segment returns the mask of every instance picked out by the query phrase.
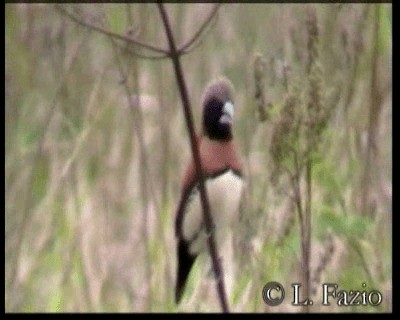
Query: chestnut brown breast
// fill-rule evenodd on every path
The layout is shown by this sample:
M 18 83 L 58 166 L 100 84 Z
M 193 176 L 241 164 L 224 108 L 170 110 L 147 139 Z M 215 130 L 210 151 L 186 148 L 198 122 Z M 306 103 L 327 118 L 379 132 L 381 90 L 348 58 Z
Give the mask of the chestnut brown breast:
M 234 143 L 231 141 L 222 142 L 218 141 L 212 141 L 203 136 L 199 140 L 199 149 L 203 172 L 207 177 L 227 168 L 234 170 L 240 173 L 242 172 L 242 165 L 239 159 Z M 186 171 L 182 181 L 183 188 L 186 188 L 192 185 L 197 179 L 195 167 L 193 159 L 192 160 Z

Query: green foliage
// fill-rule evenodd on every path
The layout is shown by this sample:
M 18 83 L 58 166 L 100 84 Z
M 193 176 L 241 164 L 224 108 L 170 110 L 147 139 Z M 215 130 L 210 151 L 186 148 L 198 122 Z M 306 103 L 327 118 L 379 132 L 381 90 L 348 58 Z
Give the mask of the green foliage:
M 337 291 L 341 290 L 345 290 L 348 292 L 351 290 L 357 290 L 361 292 L 366 291 L 368 298 L 368 293 L 373 290 L 379 290 L 379 287 L 377 287 L 373 284 L 367 281 L 365 277 L 364 273 L 360 272 L 359 266 L 353 265 L 345 269 L 339 276 L 339 280 L 340 285 Z M 382 305 L 378 307 L 370 306 L 354 306 L 348 307 L 354 312 L 378 312 L 376 311 L 382 312 Z M 363 287 L 363 283 L 367 284 Z
M 51 312 L 63 312 L 64 310 L 64 296 L 62 292 L 61 293 L 60 288 L 56 287 L 54 291 L 51 295 L 50 301 L 49 302 L 48 311 Z
M 88 160 L 87 175 L 88 181 L 91 185 L 95 183 L 99 175 L 100 169 L 100 165 L 95 156 L 93 156 Z
M 288 274 L 292 268 L 292 264 L 294 260 L 298 259 L 300 251 L 299 250 L 300 236 L 298 230 L 292 230 L 284 239 L 279 246 L 271 242 L 265 243 L 262 252 L 262 256 L 264 259 L 261 264 L 261 266 L 263 269 L 263 276 L 262 281 L 266 283 L 266 282 L 271 281 L 280 281 L 278 279 L 283 282 L 282 275 L 284 274 Z
M 235 304 L 239 303 L 240 302 L 240 298 L 242 297 L 245 290 L 248 286 L 248 285 L 251 281 L 252 280 L 249 274 L 243 273 L 244 274 L 240 274 L 235 280 L 235 288 L 234 292 L 232 296 L 232 303 Z
M 104 13 L 106 13 L 108 22 L 109 22 L 110 30 L 117 33 L 123 33 L 126 31 L 127 21 L 126 7 L 122 5 L 112 5 L 112 8 L 111 8 Z
M 85 287 L 86 286 L 85 282 L 85 278 L 84 263 L 82 255 L 78 252 L 74 252 L 73 258 L 73 262 L 71 276 L 71 281 L 73 286 L 81 289 Z
M 42 261 L 44 268 L 46 271 L 40 274 L 43 276 L 47 274 L 47 272 L 54 272 L 58 270 L 63 266 L 62 251 L 63 247 L 62 246 L 63 242 L 59 239 L 56 239 L 52 246 L 52 247 L 51 251 L 48 251 L 46 255 L 44 257 Z M 43 271 L 45 271 L 42 269 L 38 269 Z
M 5 14 L 6 22 L 5 26 L 6 26 L 5 30 L 7 35 L 11 36 L 15 36 L 19 29 L 18 29 L 21 25 L 19 22 L 19 18 L 17 13 L 16 10 L 16 6 L 15 6 L 11 4 L 5 4 Z
M 337 214 L 332 207 L 328 206 L 322 206 L 320 214 L 317 219 L 317 235 L 320 239 L 325 235 L 328 230 L 332 230 L 336 234 L 340 236 L 350 236 L 359 238 L 364 237 L 373 224 L 373 221 L 369 218 L 354 214 L 349 214 L 345 215 L 341 214 Z
M 38 160 L 35 168 L 33 168 L 32 177 L 32 194 L 34 203 L 33 206 L 39 202 L 46 194 L 48 189 L 48 183 L 50 174 L 49 171 L 49 161 L 47 157 L 40 157 Z
M 314 163 L 312 175 L 313 180 L 327 192 L 332 193 L 335 199 L 340 198 L 344 190 L 351 180 L 342 173 L 337 170 L 337 164 L 331 161 L 330 158 L 325 157 L 319 152 L 316 156 Z
M 272 118 L 276 118 L 279 114 L 281 111 L 283 106 L 281 104 L 277 103 L 271 103 L 269 106 L 268 112 L 269 114 Z
M 387 5 L 388 6 L 379 6 L 377 10 L 378 10 L 378 14 L 380 15 L 379 19 L 380 23 L 379 28 L 379 38 L 380 44 L 379 42 L 380 53 L 382 54 L 386 54 L 390 49 L 391 51 L 392 33 L 392 24 L 391 17 L 392 13 L 391 6 Z
M 173 213 L 175 209 L 170 201 L 166 201 L 166 203 L 162 204 L 162 206 L 160 214 L 160 219 L 161 227 L 164 229 L 162 230 L 167 230 L 170 223 L 172 223 L 171 219 L 172 213 Z
M 298 255 L 299 255 L 299 251 L 300 235 L 298 228 L 291 230 L 291 231 L 285 238 L 280 248 L 279 249 L 281 253 L 280 256 L 282 260 L 281 259 L 284 268 L 288 268 L 288 264 L 286 263 L 285 262 L 285 257 L 291 256 L 294 257 Z

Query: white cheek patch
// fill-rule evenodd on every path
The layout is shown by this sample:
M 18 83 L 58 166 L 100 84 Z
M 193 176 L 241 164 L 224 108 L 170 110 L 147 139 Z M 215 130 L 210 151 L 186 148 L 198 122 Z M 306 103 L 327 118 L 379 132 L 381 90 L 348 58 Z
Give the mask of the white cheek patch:
M 232 118 L 233 118 L 234 112 L 234 108 L 233 104 L 229 101 L 225 103 L 223 109 L 223 113 L 229 114 L 228 115 Z

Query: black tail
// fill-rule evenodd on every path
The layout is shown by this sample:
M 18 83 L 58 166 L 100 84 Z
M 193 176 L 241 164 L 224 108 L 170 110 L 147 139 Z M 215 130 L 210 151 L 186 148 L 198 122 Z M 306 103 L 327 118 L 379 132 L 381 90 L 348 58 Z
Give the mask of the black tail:
M 177 304 L 179 303 L 182 297 L 189 274 L 195 260 L 196 256 L 191 255 L 189 252 L 189 246 L 187 242 L 181 239 L 178 242 L 178 254 L 177 277 L 176 284 L 175 299 Z

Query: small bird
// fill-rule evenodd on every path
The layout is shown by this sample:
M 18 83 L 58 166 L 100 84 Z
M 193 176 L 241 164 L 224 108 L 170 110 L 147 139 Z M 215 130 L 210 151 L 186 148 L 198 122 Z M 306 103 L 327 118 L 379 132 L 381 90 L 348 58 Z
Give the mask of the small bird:
M 233 140 L 232 126 L 234 113 L 233 86 L 230 81 L 225 78 L 220 78 L 213 81 L 205 88 L 202 99 L 203 114 L 202 121 L 202 132 L 197 138 L 197 142 L 203 171 L 204 181 L 208 197 L 212 219 L 215 227 L 214 231 L 217 248 L 220 255 L 225 241 L 230 238 L 226 236 L 232 232 L 231 228 L 233 223 L 237 219 L 239 206 L 243 187 L 242 174 L 242 166 L 240 158 Z M 189 273 L 198 255 L 204 252 L 208 253 L 207 235 L 203 219 L 203 214 L 199 189 L 199 178 L 196 173 L 195 165 L 193 159 L 186 169 L 182 182 L 181 196 L 177 211 L 175 223 L 175 233 L 177 240 L 177 278 L 175 295 L 176 303 L 181 300 Z

